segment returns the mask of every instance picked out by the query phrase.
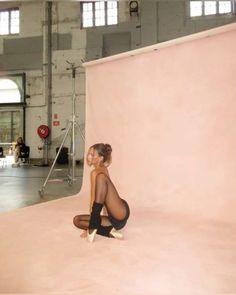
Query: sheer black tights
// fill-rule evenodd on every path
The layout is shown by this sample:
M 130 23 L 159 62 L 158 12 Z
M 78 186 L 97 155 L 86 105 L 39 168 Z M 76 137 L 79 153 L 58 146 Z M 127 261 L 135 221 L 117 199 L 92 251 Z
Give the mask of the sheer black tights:
M 102 173 L 101 173 L 96 176 L 95 191 L 95 198 L 92 210 L 91 215 L 79 215 L 75 216 L 73 221 L 75 226 L 85 230 L 88 229 L 97 229 L 97 233 L 101 235 L 108 236 L 112 228 L 112 226 L 107 216 L 100 216 L 100 213 L 104 205 L 108 211 L 115 219 L 121 220 L 125 218 L 126 213 L 126 209 L 124 204 L 122 200 L 119 196 L 114 186 L 109 177 Z

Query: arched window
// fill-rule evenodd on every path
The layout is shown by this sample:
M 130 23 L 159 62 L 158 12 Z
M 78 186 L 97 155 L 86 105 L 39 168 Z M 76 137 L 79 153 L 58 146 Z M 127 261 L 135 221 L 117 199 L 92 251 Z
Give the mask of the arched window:
M 6 79 L 2 78 L 0 80 L 0 104 L 3 103 L 18 103 L 22 102 L 21 95 L 21 94 L 18 87 L 16 83 L 10 79 Z

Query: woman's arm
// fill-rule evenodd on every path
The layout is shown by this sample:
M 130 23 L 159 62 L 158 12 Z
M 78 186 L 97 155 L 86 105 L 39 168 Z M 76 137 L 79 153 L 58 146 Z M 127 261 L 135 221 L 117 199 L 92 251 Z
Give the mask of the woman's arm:
M 94 169 L 90 174 L 90 186 L 91 184 L 90 191 L 90 212 L 91 214 L 93 204 L 95 197 L 95 186 L 96 176 L 96 172 Z
M 96 181 L 96 176 L 101 172 L 108 176 L 109 177 L 107 169 L 106 170 L 102 169 L 98 169 L 100 168 L 97 169 L 92 171 L 90 175 L 91 184 L 90 197 L 90 213 L 91 213 L 94 200 L 95 200 Z M 103 215 L 107 215 L 107 211 L 105 207 L 103 207 L 102 215 L 103 213 Z

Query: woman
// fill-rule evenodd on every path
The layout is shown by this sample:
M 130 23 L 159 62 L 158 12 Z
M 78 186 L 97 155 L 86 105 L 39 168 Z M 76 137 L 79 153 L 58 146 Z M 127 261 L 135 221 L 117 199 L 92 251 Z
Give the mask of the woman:
M 19 164 L 18 161 L 19 161 L 20 149 L 23 147 L 25 147 L 25 144 L 22 137 L 18 137 L 15 147 L 14 152 L 15 163 L 18 164 Z
M 82 234 L 82 237 L 87 236 L 87 241 L 92 242 L 96 234 L 99 234 L 103 236 L 117 238 L 123 238 L 122 234 L 117 231 L 125 226 L 130 214 L 129 207 L 125 200 L 121 199 L 109 176 L 108 170 L 107 168 L 111 162 L 111 155 L 112 149 L 109 144 L 98 143 L 90 147 L 87 156 L 87 164 L 94 168 L 91 173 L 91 188 L 90 211 L 90 215 L 79 215 L 75 216 L 73 221 L 75 226 L 88 232 Z M 105 206 L 106 215 L 99 215 Z

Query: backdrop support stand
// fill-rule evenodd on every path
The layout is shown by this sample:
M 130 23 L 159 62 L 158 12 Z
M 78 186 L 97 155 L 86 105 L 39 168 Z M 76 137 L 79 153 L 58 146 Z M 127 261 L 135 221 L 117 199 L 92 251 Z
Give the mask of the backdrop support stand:
M 76 166 L 76 153 L 75 132 L 75 128 L 78 126 L 79 131 L 81 136 L 84 142 L 85 139 L 79 124 L 76 122 L 75 107 L 76 103 L 75 102 L 76 98 L 75 87 L 76 67 L 77 68 L 80 66 L 75 67 L 74 63 L 71 63 L 67 61 L 67 63 L 71 66 L 66 70 L 72 70 L 72 92 L 73 90 L 72 99 L 72 114 L 71 119 L 68 124 L 66 131 L 60 146 L 58 150 L 55 158 L 49 172 L 47 177 L 39 193 L 41 197 L 44 195 L 45 188 L 54 169 L 56 162 L 64 144 L 69 133 L 71 134 L 71 138 L 70 151 L 68 155 L 69 157 L 68 170 L 68 174 L 66 180 L 68 181 L 69 185 L 72 185 L 76 180 L 75 174 Z M 54 181 L 56 180 L 52 180 L 50 181 Z

